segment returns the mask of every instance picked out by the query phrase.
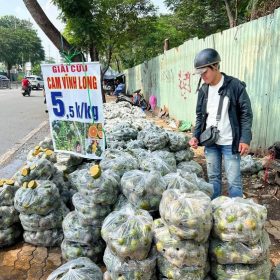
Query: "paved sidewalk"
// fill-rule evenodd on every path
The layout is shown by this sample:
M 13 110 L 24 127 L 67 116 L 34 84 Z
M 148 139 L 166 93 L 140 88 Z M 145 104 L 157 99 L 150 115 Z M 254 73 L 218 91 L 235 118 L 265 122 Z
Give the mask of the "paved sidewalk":
M 59 247 L 49 248 L 35 246 L 22 242 L 8 248 L 0 250 L 0 280 L 46 280 L 49 274 L 62 264 L 61 252 Z

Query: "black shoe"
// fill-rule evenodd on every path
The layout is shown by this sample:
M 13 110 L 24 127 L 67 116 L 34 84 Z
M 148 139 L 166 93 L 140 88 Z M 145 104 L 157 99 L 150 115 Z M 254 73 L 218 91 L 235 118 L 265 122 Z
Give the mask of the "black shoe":
M 45 110 L 45 113 L 48 113 L 48 110 Z

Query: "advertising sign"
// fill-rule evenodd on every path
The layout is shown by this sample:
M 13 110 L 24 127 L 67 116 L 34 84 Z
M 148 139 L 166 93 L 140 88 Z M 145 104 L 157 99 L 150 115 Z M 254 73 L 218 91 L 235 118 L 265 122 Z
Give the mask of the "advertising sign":
M 25 71 L 31 71 L 32 70 L 32 66 L 31 62 L 26 62 L 25 65 Z
M 60 152 L 66 152 L 86 158 L 95 159 L 100 159 L 101 155 L 105 148 L 105 143 L 103 131 L 104 118 L 103 113 L 103 107 L 100 78 L 100 63 L 91 62 L 89 63 L 51 64 L 41 65 L 43 74 L 47 105 L 49 113 L 50 127 L 55 151 Z

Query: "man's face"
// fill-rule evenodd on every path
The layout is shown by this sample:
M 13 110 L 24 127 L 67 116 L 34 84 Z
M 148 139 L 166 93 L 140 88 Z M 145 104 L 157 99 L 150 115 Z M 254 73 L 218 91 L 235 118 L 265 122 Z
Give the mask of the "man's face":
M 207 67 L 207 69 L 202 75 L 201 73 L 201 77 L 206 84 L 211 84 L 214 80 L 217 74 L 217 70 L 209 67 Z

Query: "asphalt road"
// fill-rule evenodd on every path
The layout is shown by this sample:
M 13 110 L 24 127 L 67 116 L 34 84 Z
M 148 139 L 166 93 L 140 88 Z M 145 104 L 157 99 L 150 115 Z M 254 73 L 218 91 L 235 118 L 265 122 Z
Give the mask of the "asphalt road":
M 46 105 L 42 102 L 44 101 L 43 94 L 42 90 L 32 90 L 30 97 L 23 97 L 21 93 L 21 89 L 19 88 L 17 89 L 0 89 L 0 131 L 1 135 L 0 146 L 0 157 L 8 151 L 17 144 L 19 144 L 25 136 L 29 134 L 32 130 L 36 129 L 40 124 L 48 119 L 48 114 L 45 113 Z

